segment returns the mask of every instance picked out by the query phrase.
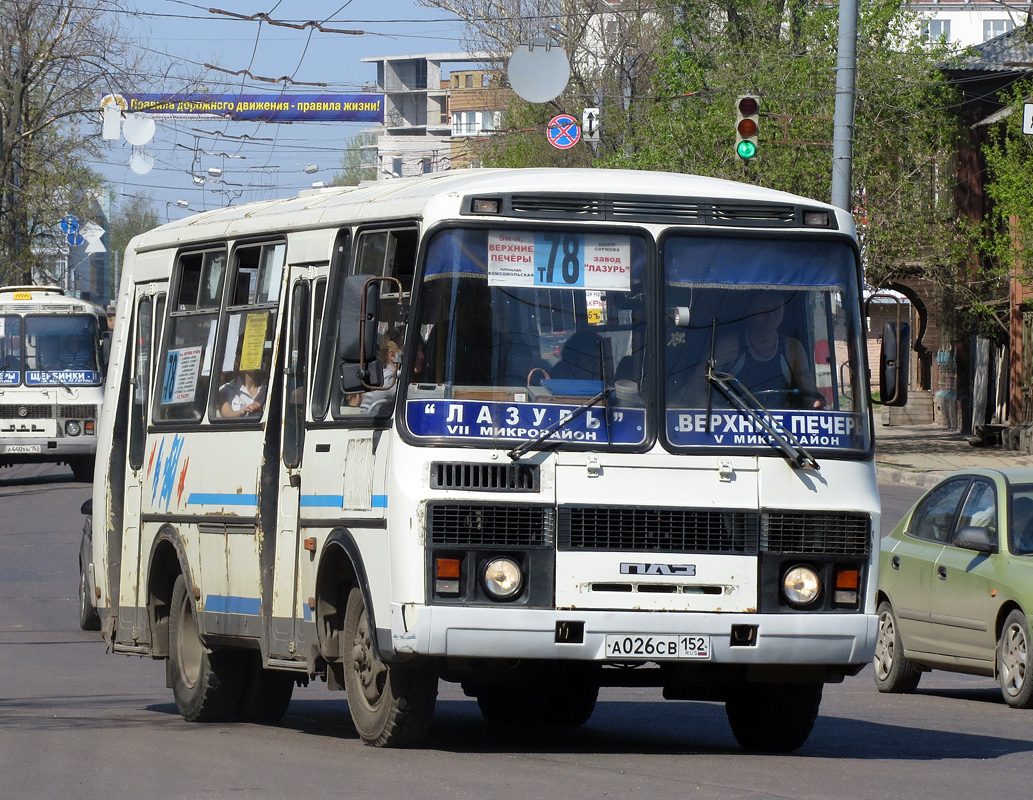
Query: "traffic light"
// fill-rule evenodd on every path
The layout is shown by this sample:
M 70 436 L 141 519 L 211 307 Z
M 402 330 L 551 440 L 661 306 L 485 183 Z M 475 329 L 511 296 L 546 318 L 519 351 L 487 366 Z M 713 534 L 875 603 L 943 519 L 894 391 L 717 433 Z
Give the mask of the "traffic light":
M 738 97 L 736 101 L 736 136 L 735 153 L 741 160 L 748 160 L 754 157 L 757 152 L 759 121 L 759 106 L 757 97 L 749 95 Z

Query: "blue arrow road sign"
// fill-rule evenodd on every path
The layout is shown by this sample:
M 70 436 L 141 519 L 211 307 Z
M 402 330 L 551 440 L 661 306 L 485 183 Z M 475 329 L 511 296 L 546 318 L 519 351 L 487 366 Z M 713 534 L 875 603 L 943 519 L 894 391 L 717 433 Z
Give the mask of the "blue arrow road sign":
M 80 224 L 76 217 L 71 215 L 67 215 L 62 218 L 59 224 L 62 231 L 69 235 L 79 230 Z

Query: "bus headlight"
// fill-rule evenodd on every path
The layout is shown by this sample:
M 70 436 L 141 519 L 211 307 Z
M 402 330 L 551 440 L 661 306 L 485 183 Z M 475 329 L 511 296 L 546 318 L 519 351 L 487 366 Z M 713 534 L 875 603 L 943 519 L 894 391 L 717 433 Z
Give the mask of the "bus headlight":
M 81 427 L 79 422 L 75 421 L 67 421 L 65 424 L 65 433 L 69 436 L 78 436 L 81 432 Z
M 791 568 L 785 573 L 783 580 L 783 592 L 787 600 L 793 605 L 804 606 L 813 602 L 818 597 L 821 585 L 819 576 L 815 570 L 807 566 L 799 565 Z
M 516 596 L 521 590 L 523 583 L 523 577 L 521 568 L 513 559 L 506 557 L 492 559 L 485 567 L 483 573 L 483 580 L 485 589 L 489 595 L 498 600 L 507 600 Z

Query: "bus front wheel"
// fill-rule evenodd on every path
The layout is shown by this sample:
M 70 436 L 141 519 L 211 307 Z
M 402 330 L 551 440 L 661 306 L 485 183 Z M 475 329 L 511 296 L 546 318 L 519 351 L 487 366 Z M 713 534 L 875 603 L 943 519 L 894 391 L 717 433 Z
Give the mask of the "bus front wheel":
M 802 746 L 809 736 L 819 711 L 823 687 L 822 683 L 806 684 L 768 684 L 748 683 L 733 688 L 726 701 L 726 713 L 734 736 L 743 748 L 750 751 L 773 753 L 790 753 Z
M 421 668 L 383 664 L 372 642 L 376 632 L 371 629 L 362 593 L 358 588 L 352 588 L 348 596 L 344 624 L 344 680 L 351 717 L 358 733 L 367 745 L 381 747 L 403 747 L 417 745 L 423 740 L 430 726 L 437 694 L 437 675 Z
M 181 715 L 188 721 L 224 721 L 234 717 L 240 705 L 243 685 L 241 664 L 235 653 L 212 651 L 205 647 L 200 637 L 195 612 L 183 575 L 179 575 L 174 585 L 169 621 L 170 650 L 169 654 L 171 681 L 176 704 Z
M 93 482 L 95 459 L 89 456 L 80 456 L 69 459 L 69 465 L 76 481 L 89 483 Z

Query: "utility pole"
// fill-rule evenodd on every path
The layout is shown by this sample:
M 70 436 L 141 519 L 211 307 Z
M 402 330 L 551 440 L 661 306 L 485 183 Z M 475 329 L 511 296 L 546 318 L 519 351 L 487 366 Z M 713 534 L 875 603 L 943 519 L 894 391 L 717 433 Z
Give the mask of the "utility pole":
M 839 0 L 839 29 L 837 53 L 836 88 L 833 127 L 833 151 L 831 193 L 832 204 L 847 211 L 852 210 L 852 153 L 854 122 L 858 9 L 857 0 Z

